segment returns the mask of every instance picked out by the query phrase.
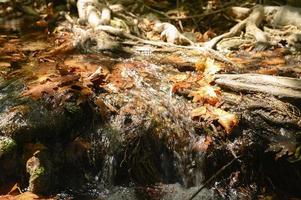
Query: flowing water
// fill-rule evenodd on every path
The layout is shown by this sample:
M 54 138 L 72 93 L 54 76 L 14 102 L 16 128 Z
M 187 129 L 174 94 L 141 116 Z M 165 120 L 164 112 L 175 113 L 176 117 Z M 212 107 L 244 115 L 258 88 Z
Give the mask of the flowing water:
M 188 200 L 208 179 L 229 162 L 240 148 L 253 155 L 234 164 L 230 170 L 225 170 L 225 175 L 215 179 L 194 198 L 197 199 L 250 199 L 258 194 L 257 178 L 244 176 L 254 174 L 262 166 L 254 161 L 263 159 L 261 144 L 251 129 L 237 130 L 237 138 L 226 139 L 218 136 L 214 143 L 217 148 L 211 151 L 195 150 L 195 145 L 206 140 L 209 131 L 208 127 L 214 127 L 214 121 L 208 123 L 192 120 L 191 112 L 197 105 L 186 95 L 175 94 L 173 90 L 175 79 L 198 76 L 194 70 L 196 61 L 204 59 L 204 55 L 198 52 L 160 51 L 156 53 L 149 52 L 133 51 L 131 55 L 117 54 L 102 52 L 86 54 L 76 50 L 59 49 L 49 41 L 58 42 L 68 40 L 63 37 L 56 38 L 43 32 L 33 33 L 23 32 L 19 21 L 12 26 L 5 22 L 2 27 L 1 43 L 2 47 L 0 79 L 0 135 L 11 137 L 17 141 L 18 148 L 13 156 L 19 157 L 16 162 L 9 163 L 10 157 L 1 158 L 11 167 L 16 166 L 16 172 L 4 169 L 6 174 L 0 174 L 0 185 L 8 179 L 18 182 L 23 190 L 36 186 L 34 180 L 28 182 L 28 175 L 25 171 L 26 160 L 39 151 L 46 155 L 45 169 L 50 171 L 43 177 L 53 182 L 52 189 L 49 195 L 59 199 L 108 199 L 113 200 L 124 199 L 146 199 L 155 200 L 159 199 Z M 86 78 L 99 69 L 106 72 L 100 80 L 90 82 Z

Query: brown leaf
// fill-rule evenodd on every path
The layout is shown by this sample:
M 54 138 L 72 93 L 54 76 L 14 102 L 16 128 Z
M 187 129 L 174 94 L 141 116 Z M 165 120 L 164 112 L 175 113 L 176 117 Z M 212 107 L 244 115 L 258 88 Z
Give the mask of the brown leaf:
M 215 74 L 219 71 L 220 71 L 222 67 L 221 66 L 221 65 L 214 60 L 212 59 L 207 58 L 205 64 L 205 69 L 204 74 L 208 74 L 211 75 Z
M 257 72 L 260 74 L 273 75 L 277 75 L 279 71 L 280 70 L 276 67 L 272 67 L 274 68 L 267 68 L 259 69 Z
M 220 88 L 212 86 L 205 86 L 196 91 L 191 92 L 189 96 L 192 96 L 193 98 L 193 102 L 206 103 L 210 104 L 211 105 L 215 105 L 218 101 L 219 103 L 220 89 Z
M 195 63 L 195 66 L 196 70 L 202 72 L 206 75 L 211 75 L 215 74 L 219 71 L 221 70 L 221 65 L 214 60 L 209 58 L 203 58 L 199 60 Z
M 262 61 L 262 65 L 268 66 L 273 65 L 283 65 L 287 62 L 283 59 L 285 58 L 276 57 L 272 57 L 274 58 L 269 57 L 269 58 Z
M 33 193 L 29 192 L 24 192 L 26 193 L 23 193 L 19 195 L 15 196 L 15 200 L 32 200 L 39 199 L 39 196 Z
M 11 67 L 11 64 L 8 62 L 0 62 L 0 70 L 3 69 L 5 69 Z
M 45 54 L 45 56 L 53 56 L 57 55 L 66 54 L 72 52 L 75 48 L 75 46 L 71 43 L 73 42 L 66 42 L 64 43 L 59 46 L 54 48 L 50 51 Z
M 201 107 L 194 109 L 191 113 L 192 118 L 198 117 L 202 117 L 202 115 L 204 119 L 204 115 L 207 113 L 207 109 L 206 106 L 201 106 Z
M 238 118 L 235 114 L 227 112 L 221 109 L 217 108 L 213 108 L 211 112 L 215 115 L 218 121 L 224 128 L 227 134 L 230 134 L 232 131 L 234 127 L 238 125 Z
M 204 72 L 204 71 L 206 67 L 206 59 L 201 59 L 199 60 L 195 63 L 196 72 L 197 71 L 199 71 Z
M 29 96 L 34 99 L 40 99 L 43 95 L 44 94 L 48 94 L 53 95 L 58 88 L 56 82 L 47 82 L 43 84 L 40 84 L 29 86 L 27 91 L 23 92 L 22 96 Z
M 15 197 L 12 195 L 0 195 L 0 200 L 15 200 Z
M 172 87 L 172 92 L 175 93 L 180 93 L 184 90 L 189 89 L 191 86 L 191 84 L 186 82 L 178 82 L 180 83 L 175 83 Z
M 179 74 L 169 77 L 169 81 L 170 80 L 173 82 L 179 82 L 184 81 L 190 76 L 187 74 Z

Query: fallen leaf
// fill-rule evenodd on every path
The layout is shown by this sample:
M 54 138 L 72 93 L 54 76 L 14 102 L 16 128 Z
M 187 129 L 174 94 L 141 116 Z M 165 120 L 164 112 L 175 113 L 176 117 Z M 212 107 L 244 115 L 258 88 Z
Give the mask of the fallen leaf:
M 37 51 L 41 51 L 47 49 L 49 47 L 49 43 L 45 42 L 47 41 L 38 40 L 36 41 L 32 41 L 23 43 L 21 50 L 24 51 L 32 51 L 30 52 Z
M 8 62 L 0 62 L 0 69 L 3 69 L 11 67 L 11 64 Z
M 224 128 L 227 134 L 230 134 L 235 126 L 237 126 L 238 122 L 238 119 L 236 115 L 232 113 L 230 113 L 218 108 L 213 108 L 211 111 L 213 115 L 215 115 L 218 121 Z
M 215 62 L 215 60 L 208 58 L 206 60 L 204 73 L 207 74 L 211 75 L 215 74 L 219 71 L 221 70 L 221 65 L 219 63 Z
M 205 86 L 196 91 L 191 92 L 189 96 L 192 96 L 193 98 L 193 102 L 206 103 L 210 104 L 211 105 L 215 105 L 218 101 L 219 103 L 219 98 L 221 91 L 220 93 L 220 88 L 212 86 Z
M 283 65 L 287 62 L 283 59 L 285 58 L 275 57 L 273 58 L 269 57 L 269 58 L 262 61 L 262 65 L 270 66 L 271 65 Z
M 206 67 L 206 59 L 202 58 L 203 59 L 198 60 L 195 64 L 196 71 L 199 71 L 204 72 L 204 71 Z
M 32 200 L 39 199 L 39 196 L 33 193 L 29 192 L 25 192 L 21 194 L 14 197 L 16 198 L 13 199 L 18 200 Z
M 207 108 L 205 106 L 201 106 L 201 107 L 194 109 L 191 113 L 192 118 L 199 117 L 200 117 L 204 116 L 207 112 Z
M 29 96 L 33 98 L 34 99 L 39 99 L 45 94 L 53 95 L 58 88 L 56 82 L 47 82 L 43 84 L 40 84 L 29 86 L 27 91 L 23 92 L 22 96 Z
M 185 90 L 190 88 L 191 86 L 191 84 L 186 82 L 177 82 L 179 83 L 175 83 L 172 87 L 172 93 L 180 93 Z
M 179 82 L 184 81 L 190 76 L 187 74 L 179 74 L 169 77 L 169 81 L 170 80 L 173 82 Z
M 280 70 L 276 67 L 272 67 L 274 68 L 266 68 L 260 69 L 257 71 L 259 74 L 272 75 L 277 75 L 279 71 Z
M 36 25 L 39 27 L 47 27 L 48 26 L 48 22 L 43 19 L 36 21 Z

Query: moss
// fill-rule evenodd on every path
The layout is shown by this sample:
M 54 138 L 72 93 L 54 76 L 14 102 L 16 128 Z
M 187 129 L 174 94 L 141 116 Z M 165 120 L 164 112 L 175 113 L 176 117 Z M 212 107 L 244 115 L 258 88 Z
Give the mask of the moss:
M 15 141 L 12 139 L 8 137 L 2 136 L 0 136 L 0 157 L 2 157 L 2 155 L 7 154 L 11 152 L 15 149 L 17 145 Z
M 64 104 L 66 110 L 70 113 L 73 114 L 75 114 L 81 111 L 80 105 L 79 107 L 75 102 L 65 102 L 65 106 Z
M 50 178 L 51 177 L 47 176 L 47 173 L 44 167 L 40 166 L 35 169 L 30 176 L 29 183 L 29 190 L 35 193 L 42 194 L 47 193 L 47 192 L 49 189 L 51 182 Z
M 45 174 L 45 168 L 44 167 L 40 167 L 38 168 L 34 171 L 33 176 L 40 176 Z

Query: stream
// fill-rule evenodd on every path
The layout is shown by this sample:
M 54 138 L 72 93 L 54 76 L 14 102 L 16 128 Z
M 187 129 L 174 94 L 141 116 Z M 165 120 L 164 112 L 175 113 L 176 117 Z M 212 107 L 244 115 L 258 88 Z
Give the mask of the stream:
M 221 107 L 240 116 L 240 124 L 229 137 L 215 119 L 195 120 L 190 113 L 199 106 L 186 91 L 194 89 L 196 81 L 202 80 L 202 76 L 195 69 L 195 63 L 207 58 L 205 54 L 193 51 L 164 50 L 151 47 L 134 49 L 130 55 L 108 52 L 86 53 L 72 47 L 72 38 L 68 32 L 60 32 L 54 35 L 38 31 L 24 31 L 20 26 L 21 22 L 16 22 L 11 25 L 1 23 L 0 43 L 1 47 L 0 66 L 0 195 L 10 195 L 11 187 L 16 183 L 22 192 L 30 191 L 48 199 L 103 199 L 116 200 L 120 199 L 181 200 L 189 199 L 210 177 L 217 175 L 194 199 L 255 199 L 259 197 L 277 195 L 281 197 L 300 196 L 300 162 L 296 161 L 290 163 L 279 155 L 278 162 L 274 157 L 279 145 L 271 145 L 269 152 L 270 139 L 281 146 L 284 154 L 298 148 L 300 126 L 294 126 L 290 124 L 271 126 L 258 117 L 268 110 L 268 103 L 274 101 L 276 116 L 287 103 L 270 96 L 246 94 L 240 104 L 236 106 L 237 94 L 232 95 L 226 91 Z M 262 69 L 253 66 L 265 66 L 262 60 L 256 60 L 256 54 L 245 67 L 236 71 L 257 72 Z M 279 73 L 299 77 L 300 73 L 285 65 Z M 292 103 L 289 118 L 300 121 L 300 113 L 291 110 L 301 108 Z M 253 106 L 251 112 L 244 110 L 260 96 L 263 104 L 259 107 Z M 183 85 L 175 93 L 175 84 L 184 80 L 190 80 L 190 87 Z M 239 53 L 232 59 L 238 62 L 249 56 Z M 236 161 L 218 175 L 218 170 L 224 167 L 236 156 Z M 275 132 L 281 132 L 281 137 L 277 135 L 270 136 Z M 299 64 L 290 60 L 290 66 Z M 266 54 L 267 58 L 276 54 Z

